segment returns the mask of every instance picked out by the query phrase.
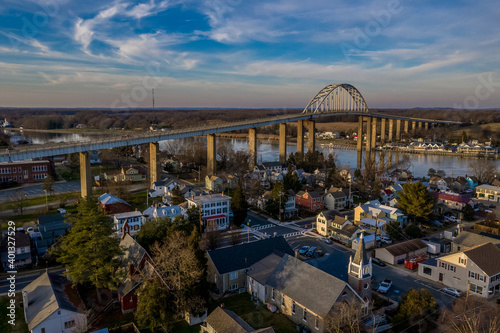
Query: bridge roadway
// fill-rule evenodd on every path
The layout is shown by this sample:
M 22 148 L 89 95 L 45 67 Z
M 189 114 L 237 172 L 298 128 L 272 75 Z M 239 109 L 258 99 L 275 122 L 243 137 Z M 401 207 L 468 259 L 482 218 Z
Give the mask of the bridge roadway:
M 89 143 L 63 143 L 45 144 L 42 146 L 21 146 L 11 149 L 6 149 L 0 153 L 0 162 L 6 162 L 22 160 L 26 159 L 53 156 L 97 150 L 156 142 L 167 140 L 176 139 L 220 133 L 291 122 L 295 122 L 301 120 L 312 120 L 319 117 L 344 115 L 349 116 L 355 115 L 369 117 L 432 123 L 437 124 L 460 125 L 460 122 L 446 121 L 440 121 L 418 118 L 412 118 L 380 114 L 381 113 L 356 112 L 350 111 L 342 111 L 324 112 L 309 114 L 304 113 L 263 118 L 235 122 L 212 126 L 200 126 L 174 130 L 167 132 L 161 132 L 133 134 L 125 138 L 96 139 Z

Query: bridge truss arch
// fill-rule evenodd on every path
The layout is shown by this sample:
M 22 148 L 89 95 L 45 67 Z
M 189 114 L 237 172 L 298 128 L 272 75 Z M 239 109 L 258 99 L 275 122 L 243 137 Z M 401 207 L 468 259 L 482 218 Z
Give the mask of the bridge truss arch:
M 325 87 L 318 92 L 315 97 L 311 99 L 307 106 L 304 108 L 303 113 L 343 112 L 364 112 L 368 113 L 369 111 L 368 107 L 361 93 L 353 86 L 349 84 L 343 83 L 341 84 L 332 84 Z

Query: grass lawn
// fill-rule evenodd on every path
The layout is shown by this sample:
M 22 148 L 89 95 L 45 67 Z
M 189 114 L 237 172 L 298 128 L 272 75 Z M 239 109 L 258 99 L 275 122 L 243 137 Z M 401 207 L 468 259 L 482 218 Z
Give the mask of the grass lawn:
M 245 293 L 237 295 L 223 298 L 212 304 L 209 308 L 209 314 L 218 306 L 223 303 L 225 308 L 234 312 L 255 329 L 258 329 L 272 326 L 277 333 L 293 332 L 296 331 L 296 325 L 286 317 L 284 315 L 270 312 L 265 305 L 258 306 L 252 302 L 249 294 Z
M 7 308 L 11 299 L 10 297 L 6 296 L 0 297 L 0 317 L 2 318 L 0 321 L 0 332 L 5 333 L 24 333 L 29 331 L 27 325 L 25 321 L 23 308 L 21 306 L 22 297 L 21 293 L 16 293 L 16 300 L 15 325 L 12 325 L 7 322 L 11 319 L 6 315 L 10 313 Z

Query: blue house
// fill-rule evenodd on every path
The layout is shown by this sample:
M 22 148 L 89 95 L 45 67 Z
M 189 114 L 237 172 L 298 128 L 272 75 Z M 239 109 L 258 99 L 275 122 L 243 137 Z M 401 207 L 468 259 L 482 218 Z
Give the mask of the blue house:
M 38 216 L 38 224 L 39 230 L 41 237 L 34 240 L 38 255 L 42 255 L 46 253 L 47 249 L 56 242 L 56 238 L 65 234 L 67 230 L 71 228 L 69 224 L 65 222 L 65 216 L 61 214 L 56 214 L 52 215 Z

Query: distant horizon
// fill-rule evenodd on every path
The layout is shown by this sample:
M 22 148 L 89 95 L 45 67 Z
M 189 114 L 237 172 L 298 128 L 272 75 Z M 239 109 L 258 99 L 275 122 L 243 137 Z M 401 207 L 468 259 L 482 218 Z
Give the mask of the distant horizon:
M 359 90 L 371 109 L 447 108 L 454 109 L 490 109 L 500 107 L 500 58 L 494 55 L 500 54 L 500 8 L 495 0 L 475 2 L 448 0 L 436 2 L 413 2 L 408 0 L 372 1 L 359 4 L 346 0 L 335 1 L 263 0 L 248 1 L 236 0 L 110 0 L 78 2 L 63 0 L 9 2 L 0 3 L 0 103 L 15 108 L 150 108 L 155 90 L 155 106 L 170 108 L 302 108 L 324 87 L 333 83 L 350 83 Z

